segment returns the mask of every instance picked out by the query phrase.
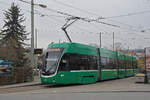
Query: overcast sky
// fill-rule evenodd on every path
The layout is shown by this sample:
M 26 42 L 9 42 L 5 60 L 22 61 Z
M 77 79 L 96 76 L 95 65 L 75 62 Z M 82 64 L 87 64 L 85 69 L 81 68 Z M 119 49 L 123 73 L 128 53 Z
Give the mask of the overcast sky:
M 101 17 L 107 18 L 105 19 L 101 19 L 103 22 L 119 26 L 119 28 L 94 22 L 90 23 L 80 20 L 79 20 L 69 27 L 67 30 L 73 42 L 75 42 L 87 44 L 95 44 L 99 45 L 99 32 L 103 32 L 102 37 L 102 47 L 106 47 L 110 49 L 113 49 L 111 48 L 112 42 L 112 34 L 114 31 L 115 35 L 115 42 L 121 42 L 124 47 L 124 48 L 128 48 L 128 46 L 131 48 L 139 48 L 150 47 L 150 29 L 150 15 L 150 1 L 148 0 L 34 0 L 36 4 L 43 4 L 47 5 L 47 8 L 41 8 L 37 6 L 35 6 L 35 28 L 37 28 L 38 32 L 38 47 L 46 48 L 48 44 L 52 42 L 67 41 L 67 40 L 64 33 L 61 29 L 61 28 L 65 23 L 65 18 L 67 18 L 68 17 L 49 10 L 47 9 L 52 9 L 70 14 L 76 16 L 95 19 Z M 30 4 L 23 3 L 18 0 L 0 0 L 0 30 L 4 24 L 3 19 L 4 21 L 4 17 L 3 12 L 9 8 L 10 8 L 12 2 L 14 2 L 19 5 L 22 10 L 26 19 L 24 23 L 25 26 L 27 31 L 30 32 L 30 8 L 31 10 Z M 144 33 L 140 32 L 142 30 L 146 30 Z M 25 0 L 29 2 L 31 1 L 29 0 Z

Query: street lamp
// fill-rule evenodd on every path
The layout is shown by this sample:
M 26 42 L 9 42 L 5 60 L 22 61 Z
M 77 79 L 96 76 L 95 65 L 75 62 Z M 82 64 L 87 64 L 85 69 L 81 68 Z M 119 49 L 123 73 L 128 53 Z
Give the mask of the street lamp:
M 42 4 L 33 4 L 39 6 L 43 8 L 47 8 L 47 6 Z

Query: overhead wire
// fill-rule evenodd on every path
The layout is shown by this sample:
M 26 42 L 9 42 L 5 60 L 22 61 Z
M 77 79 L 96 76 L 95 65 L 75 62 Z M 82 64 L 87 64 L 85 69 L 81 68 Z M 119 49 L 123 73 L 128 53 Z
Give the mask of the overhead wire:
M 40 13 L 35 10 L 36 11 L 35 14 L 41 15 L 41 13 Z M 25 9 L 24 8 L 25 11 L 30 13 L 30 11 Z M 83 30 L 82 28 L 78 27 L 78 29 Z M 93 32 L 89 32 L 89 31 L 88 29 L 88 33 L 91 33 Z M 57 19 L 54 20 L 57 21 Z M 53 16 L 48 16 L 51 17 Z M 84 31 L 85 31 L 85 30 L 84 29 Z M 87 31 L 87 30 L 86 29 L 86 31 Z
M 43 16 L 48 17 L 49 17 L 57 22 L 62 23 L 60 24 L 65 23 L 61 20 L 53 18 L 55 17 L 58 17 L 67 18 L 63 16 L 53 15 L 43 14 L 37 10 L 35 10 L 34 14 L 36 14 L 42 17 L 45 17 Z M 77 26 L 78 25 L 73 25 L 78 29 L 79 29 L 83 31 L 84 29 L 84 31 L 88 31 L 90 34 L 91 33 L 93 32 L 89 32 L 90 31 L 88 30 L 87 30 Z M 24 10 L 29 13 L 30 13 L 30 11 L 25 9 Z
M 72 15 L 68 13 L 57 10 L 55 10 L 47 7 L 44 9 L 48 9 L 46 10 L 50 11 L 63 15 L 70 17 L 78 17 L 78 19 L 88 22 L 97 22 L 98 23 L 107 25 L 115 27 L 120 27 L 120 26 L 112 24 L 107 23 L 102 21 L 100 21 L 96 19 L 85 18 L 77 16 Z M 20 1 L 28 4 L 32 4 L 28 2 L 29 3 L 25 2 L 23 1 L 25 0 L 18 0 Z
M 32 4 L 30 2 L 23 0 L 19 0 L 20 1 L 28 4 Z
M 47 8 L 49 10 L 53 12 L 57 12 L 57 13 L 71 17 L 77 17 L 70 14 L 59 11 L 53 9 Z M 91 22 L 91 20 L 85 18 L 81 18 L 83 20 L 87 22 Z M 78 18 L 80 19 L 80 17 Z M 105 23 L 104 22 L 104 24 L 105 24 Z M 79 27 L 78 26 L 78 28 L 79 28 Z M 90 31 L 90 33 L 91 33 L 91 32 Z
M 64 21 L 57 19 L 56 19 L 51 16 L 45 16 L 48 17 L 52 17 L 50 18 L 57 22 L 62 24 L 63 22 L 64 24 Z M 73 29 L 75 27 L 80 30 L 83 31 L 83 30 L 88 32 L 89 33 L 93 33 L 88 31 L 90 30 L 84 29 L 76 25 L 74 25 Z M 80 31 L 80 33 L 81 33 L 81 32 Z
M 67 17 L 57 15 L 51 14 L 52 15 L 41 13 L 39 10 L 35 9 L 36 13 L 33 14 L 37 14 L 41 16 L 42 17 L 46 16 L 49 17 L 47 16 L 52 17 L 60 17 L 65 18 Z
M 121 27 L 116 25 L 105 23 L 106 22 L 102 22 L 96 19 L 92 19 L 79 17 L 78 18 L 84 21 L 89 22 L 95 22 L 107 25 L 111 26 L 118 27 L 120 28 Z M 56 13 L 70 17 L 77 17 L 77 16 L 72 15 L 67 13 L 56 10 L 48 8 L 45 8 L 48 10 L 52 12 Z M 29 4 L 31 3 L 28 2 L 23 2 Z M 25 1 L 23 0 L 18 0 L 21 1 Z M 48 16 L 50 15 L 45 15 Z M 41 13 L 41 15 L 42 15 L 42 14 Z
M 45 8 L 49 11 L 52 11 L 57 13 L 63 15 L 70 17 L 74 17 L 75 19 L 75 17 L 79 19 L 80 20 L 88 22 L 94 22 L 107 25 L 115 27 L 120 27 L 120 26 L 112 24 L 107 23 L 102 21 L 100 21 L 96 19 L 86 18 L 72 15 L 61 11 L 56 10 L 49 8 Z
M 150 13 L 150 10 L 143 10 L 145 11 L 135 12 L 126 14 L 114 16 L 106 17 L 103 19 L 109 19 L 116 18 L 125 17 L 137 15 L 141 14 Z
M 94 19 L 82 18 L 78 17 L 81 19 L 87 22 L 90 22 L 95 21 L 99 23 L 108 25 L 116 27 L 119 27 L 117 26 L 103 22 L 100 22 Z M 60 13 L 59 14 L 71 17 L 76 17 L 76 16 L 66 13 L 59 11 L 53 9 L 47 8 L 49 10 L 56 13 Z M 37 9 L 35 14 L 38 14 L 42 16 L 50 16 L 59 17 L 63 17 L 63 16 L 52 15 L 44 14 L 43 14 L 39 12 L 38 11 Z M 18 0 L 25 3 L 29 4 L 31 3 L 23 0 Z M 29 11 L 25 10 L 28 12 L 31 12 Z M 66 17 L 64 17 L 64 18 L 65 18 Z
M 46 14 L 44 14 L 39 11 L 36 9 L 35 10 L 34 14 L 37 14 L 41 16 L 41 17 L 45 16 L 58 17 L 66 18 L 67 17 L 56 15 L 50 14 L 52 15 Z M 23 8 L 23 10 L 29 13 L 31 13 L 31 11 Z M 2 3 L 6 5 L 10 5 L 8 3 L 2 2 L 0 1 Z M 18 1 L 22 1 L 24 0 L 20 0 Z M 25 2 L 26 2 L 26 1 L 25 0 Z M 22 8 L 21 7 L 21 9 L 22 9 Z
M 80 8 L 78 8 L 69 4 L 67 4 L 57 0 L 52 0 L 55 2 L 62 5 L 75 9 L 81 12 L 82 12 L 94 15 L 99 16 L 99 15 L 86 10 L 84 10 Z
M 127 26 L 128 26 L 129 29 L 133 31 L 135 31 L 135 29 L 139 29 L 137 27 L 129 24 L 123 23 L 115 20 L 111 20 L 114 18 L 121 17 L 131 16 L 140 14 L 149 13 L 150 13 L 150 10 L 145 10 L 143 11 L 130 13 L 122 15 L 108 17 L 104 17 L 102 16 L 97 19 L 101 20 L 106 19 L 110 21 L 115 22 L 119 24 L 121 24 Z M 90 14 L 98 16 L 101 16 L 97 14 L 89 11 L 85 10 L 82 9 L 71 5 L 72 4 L 65 3 L 61 1 L 57 0 L 53 0 L 54 2 L 67 7 L 72 8 L 78 11 Z
M 75 17 L 67 13 L 61 12 L 59 11 L 57 13 L 62 14 L 62 15 L 70 16 L 70 17 Z M 83 18 L 85 20 L 88 22 L 88 20 L 86 18 Z M 35 14 L 39 14 L 40 15 L 41 13 L 38 12 L 38 13 L 37 12 Z M 55 13 L 57 10 L 53 10 Z M 44 16 L 47 16 L 45 13 Z M 52 17 L 53 15 L 51 16 L 51 15 L 49 17 Z M 54 17 L 56 17 L 55 15 Z M 22 0 L 19 1 L 22 1 Z M 27 11 L 30 12 L 30 11 Z M 61 16 L 58 16 L 61 17 Z M 30 3 L 29 4 L 30 4 Z M 52 10 L 52 9 L 51 9 Z M 82 18 L 81 19 L 82 19 Z M 91 20 L 91 19 L 90 19 Z M 90 21 L 89 22 L 90 22 Z
M 82 11 L 82 12 L 90 13 L 98 16 L 98 15 L 90 12 L 64 3 L 57 0 L 52 0 L 58 3 L 65 5 L 65 6 L 72 7 L 72 8 Z M 114 26 L 114 27 L 121 27 L 116 25 L 109 24 L 104 22 L 99 22 L 98 19 L 95 19 L 95 20 L 92 19 L 89 19 L 88 20 L 86 18 L 81 18 L 83 20 L 89 22 L 95 21 L 102 24 L 105 24 L 106 25 Z M 47 8 L 48 10 L 56 13 L 56 12 L 63 15 L 66 15 L 66 16 L 73 17 L 73 15 L 67 13 L 61 12 L 61 11 L 57 11 L 58 10 L 50 9 L 50 8 Z M 124 15 L 124 16 L 127 16 L 127 15 L 133 15 L 133 14 L 144 13 L 145 11 L 142 12 L 130 13 L 130 14 Z M 31 3 L 23 0 L 18 0 L 22 2 L 27 3 L 27 4 L 32 4 Z M 121 23 L 117 21 L 114 21 L 121 24 L 124 24 L 124 23 Z M 134 26 L 128 25 L 128 24 L 126 24 L 127 26 L 132 27 Z M 107 19 L 105 17 L 102 17 L 102 19 Z M 150 12 L 150 10 L 147 11 Z M 119 16 L 116 16 L 116 17 L 119 17 Z M 123 15 L 120 15 L 123 16 Z M 115 16 L 114 16 L 115 17 Z M 107 17 L 108 18 L 108 17 Z M 110 17 L 109 17 L 110 18 Z
M 69 16 L 72 16 L 73 18 L 73 16 L 66 13 L 61 12 L 57 11 L 57 14 L 58 13 Z M 52 12 L 56 12 L 55 10 L 51 9 L 48 10 L 51 10 Z M 78 29 L 83 30 L 82 28 L 78 27 Z M 92 33 L 94 32 L 89 32 L 89 31 L 88 29 L 88 33 Z M 84 20 L 86 20 L 85 18 Z M 105 23 L 104 22 L 104 24 L 105 24 Z M 77 26 L 76 25 L 76 27 L 77 27 Z M 84 28 L 84 30 L 85 30 L 85 29 Z M 86 29 L 86 31 L 87 31 L 87 30 Z
M 72 8 L 78 11 L 83 12 L 88 14 L 92 14 L 93 15 L 98 16 L 98 20 L 102 20 L 107 19 L 107 18 L 99 15 L 95 13 L 85 10 L 84 10 L 80 8 L 78 8 L 69 4 L 67 4 L 63 2 L 56 0 L 52 0 L 57 3 L 65 6 L 68 7 Z M 124 25 L 131 27 L 135 27 L 134 26 L 124 23 L 114 20 L 110 19 L 107 20 L 109 20 L 113 22 L 114 22 Z
M 111 24 L 104 22 L 98 20 L 100 19 L 91 19 L 83 18 L 79 18 L 82 19 L 84 21 L 91 22 L 95 22 L 107 25 L 120 28 L 120 26 Z M 57 13 L 70 17 L 76 17 L 76 16 L 63 12 L 52 9 L 48 8 L 47 9 L 52 12 Z M 79 8 L 68 5 L 59 1 L 53 0 L 54 1 L 58 2 L 64 5 L 66 5 L 70 7 L 74 8 L 83 12 L 89 13 L 91 12 L 86 12 L 86 10 L 82 10 Z M 120 24 L 123 24 L 129 26 L 131 30 L 131 28 L 134 27 L 128 24 L 126 24 L 116 21 L 115 22 L 116 22 Z M 91 13 L 92 14 L 99 16 L 97 14 Z M 30 4 L 29 1 L 28 4 Z M 19 0 L 22 1 L 24 0 Z M 112 21 L 112 20 L 111 19 L 111 21 Z M 132 28 L 132 30 L 133 30 L 133 29 Z M 113 21 L 113 22 L 114 22 L 114 21 Z

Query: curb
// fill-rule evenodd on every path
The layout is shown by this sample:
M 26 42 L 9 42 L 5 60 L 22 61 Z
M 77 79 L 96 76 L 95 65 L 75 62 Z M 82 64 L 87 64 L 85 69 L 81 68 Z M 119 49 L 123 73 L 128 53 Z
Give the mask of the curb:
M 5 86 L 0 87 L 0 89 L 4 89 L 13 88 L 21 87 L 34 86 L 41 85 L 41 82 L 36 82 L 34 83 L 24 83 L 26 84 L 21 83 L 17 85 L 17 84 Z

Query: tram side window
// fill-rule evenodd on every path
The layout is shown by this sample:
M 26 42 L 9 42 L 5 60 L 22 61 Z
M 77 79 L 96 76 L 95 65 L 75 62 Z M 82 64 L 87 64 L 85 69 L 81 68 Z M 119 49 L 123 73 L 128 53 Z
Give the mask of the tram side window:
M 71 54 L 70 57 L 69 63 L 70 62 L 69 64 L 71 69 L 72 70 L 96 70 L 97 68 L 97 58 L 94 56 L 85 55 L 75 54 Z
M 137 67 L 137 62 L 135 60 L 133 63 L 134 65 L 135 70 Z
M 69 67 L 69 59 L 70 55 L 69 54 L 65 54 L 62 58 L 59 65 L 59 71 L 69 71 L 70 70 Z
M 60 62 L 59 69 L 59 71 L 74 70 L 96 70 L 97 68 L 97 60 L 96 56 L 83 55 L 77 54 L 65 54 L 62 58 Z M 67 62 L 63 63 L 63 60 Z
M 103 57 L 101 57 L 102 68 L 105 69 L 115 69 L 115 60 L 111 58 Z
M 118 64 L 117 59 L 114 59 L 114 68 L 117 68 Z
M 135 62 L 131 61 L 131 69 L 134 69 L 135 67 L 134 63 Z
M 132 68 L 136 69 L 137 68 L 137 64 L 136 61 L 133 61 L 133 67 Z
M 101 61 L 102 67 L 106 68 L 105 67 L 107 66 L 107 58 L 105 57 L 101 57 Z
M 132 62 L 131 61 L 127 61 L 127 69 L 132 69 Z
M 129 62 L 127 60 L 126 65 L 126 69 L 129 69 Z
M 129 61 L 127 61 L 126 64 L 126 68 L 129 69 Z
M 77 65 L 78 69 L 77 70 L 88 70 L 89 68 L 89 59 L 87 55 L 75 55 L 78 56 L 78 60 L 76 60 Z M 75 70 L 73 67 L 74 66 L 71 66 L 71 70 Z M 69 60 L 73 60 L 75 59 L 71 59 Z M 73 58 L 73 57 L 74 56 L 70 57 Z M 69 64 L 72 65 L 72 63 Z
M 88 56 L 89 58 L 89 70 L 93 70 L 97 69 L 97 57 L 95 56 Z
M 116 68 L 115 67 L 115 60 L 111 58 L 109 58 L 108 66 L 112 69 Z
M 133 68 L 132 61 L 130 61 L 130 69 L 132 69 Z
M 132 63 L 132 69 L 135 69 L 135 65 L 133 60 Z
M 119 67 L 120 69 L 124 69 L 124 60 L 119 60 Z

